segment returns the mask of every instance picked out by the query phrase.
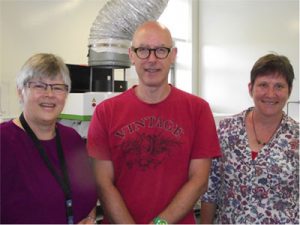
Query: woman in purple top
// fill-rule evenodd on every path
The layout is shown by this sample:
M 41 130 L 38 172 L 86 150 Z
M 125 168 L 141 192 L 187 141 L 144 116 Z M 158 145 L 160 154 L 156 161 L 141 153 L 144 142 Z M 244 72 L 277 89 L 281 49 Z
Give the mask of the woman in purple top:
M 75 130 L 57 123 L 57 119 L 65 104 L 71 82 L 68 69 L 60 57 L 50 54 L 41 53 L 33 56 L 27 60 L 17 77 L 17 88 L 20 101 L 23 107 L 23 112 L 19 118 L 0 124 L 1 156 L 1 223 L 51 224 L 94 223 L 95 219 L 95 208 L 97 200 L 96 190 L 88 156 L 87 157 L 84 141 Z

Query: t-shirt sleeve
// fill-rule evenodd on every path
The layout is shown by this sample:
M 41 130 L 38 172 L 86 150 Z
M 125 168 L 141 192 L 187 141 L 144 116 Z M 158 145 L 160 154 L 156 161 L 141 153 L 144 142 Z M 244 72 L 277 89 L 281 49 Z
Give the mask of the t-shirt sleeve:
M 103 103 L 97 106 L 92 117 L 89 127 L 88 131 L 87 142 L 87 147 L 89 156 L 93 158 L 105 160 L 110 160 L 111 156 L 109 150 L 109 145 L 107 129 L 107 122 L 108 120 L 105 115 L 106 115 L 105 111 L 106 109 Z
M 213 158 L 218 157 L 221 155 L 219 142 L 218 138 L 215 124 L 212 112 L 209 105 L 206 101 L 203 101 L 199 106 L 198 113 L 196 119 L 197 123 L 196 124 L 194 140 L 192 155 L 192 158 Z

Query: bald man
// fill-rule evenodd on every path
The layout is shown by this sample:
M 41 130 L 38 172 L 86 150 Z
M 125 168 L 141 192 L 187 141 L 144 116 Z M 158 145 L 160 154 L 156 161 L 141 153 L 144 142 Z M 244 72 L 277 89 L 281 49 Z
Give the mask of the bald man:
M 133 36 L 132 45 L 129 51 L 129 57 L 138 75 L 139 83 L 123 93 L 100 103 L 95 110 L 88 132 L 88 146 L 89 154 L 93 159 L 100 201 L 104 210 L 104 223 L 135 223 L 142 224 L 151 223 L 158 224 L 179 223 L 190 224 L 195 223 L 193 208 L 197 200 L 207 189 L 211 158 L 219 156 L 220 152 L 215 125 L 209 104 L 200 98 L 180 90 L 168 83 L 168 76 L 171 65 L 175 62 L 177 50 L 174 46 L 171 34 L 168 28 L 155 21 L 148 21 L 138 27 Z

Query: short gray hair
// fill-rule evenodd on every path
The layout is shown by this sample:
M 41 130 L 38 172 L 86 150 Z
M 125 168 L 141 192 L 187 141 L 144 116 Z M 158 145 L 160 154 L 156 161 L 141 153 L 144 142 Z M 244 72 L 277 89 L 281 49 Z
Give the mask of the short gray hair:
M 34 78 L 42 78 L 44 77 L 52 79 L 56 78 L 57 76 L 61 76 L 65 84 L 69 86 L 68 90 L 70 91 L 71 87 L 71 81 L 69 72 L 68 68 L 62 59 L 62 58 L 56 55 L 47 53 L 39 53 L 32 56 L 25 62 L 17 76 L 16 80 L 17 88 L 20 90 L 24 89 L 27 82 Z

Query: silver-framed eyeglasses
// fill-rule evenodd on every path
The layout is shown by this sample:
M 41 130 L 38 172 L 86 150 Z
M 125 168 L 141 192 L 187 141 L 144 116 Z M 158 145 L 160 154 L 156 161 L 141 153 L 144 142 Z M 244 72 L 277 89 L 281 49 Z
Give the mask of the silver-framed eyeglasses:
M 138 48 L 132 47 L 132 49 L 140 59 L 147 59 L 150 55 L 152 51 L 153 51 L 156 57 L 156 58 L 161 59 L 166 59 L 169 54 L 172 48 L 162 47 L 155 48 L 137 47 Z
M 66 94 L 68 91 L 68 85 L 64 84 L 50 84 L 39 81 L 31 81 L 27 83 L 28 88 L 29 88 L 36 92 L 37 93 L 42 94 L 47 92 L 49 86 L 52 92 L 52 93 L 57 95 Z

